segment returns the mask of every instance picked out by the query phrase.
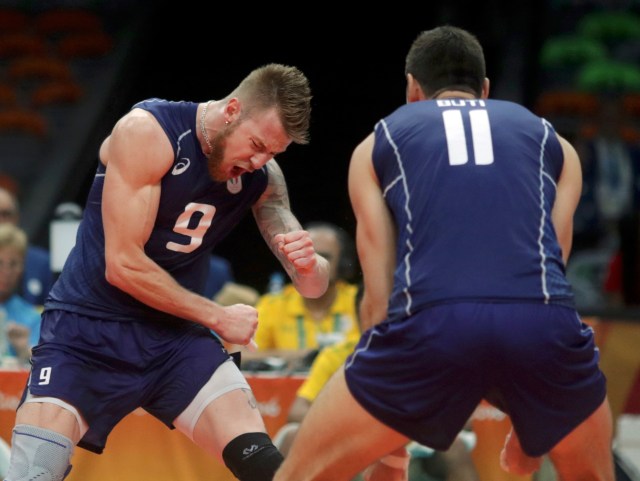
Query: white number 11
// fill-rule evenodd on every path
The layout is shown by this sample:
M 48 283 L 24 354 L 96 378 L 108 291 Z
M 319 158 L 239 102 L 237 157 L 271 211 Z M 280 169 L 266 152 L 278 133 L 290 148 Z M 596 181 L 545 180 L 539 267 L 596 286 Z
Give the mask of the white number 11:
M 482 109 L 469 110 L 469 117 L 471 128 L 471 136 L 473 147 L 474 160 L 476 165 L 488 165 L 493 163 L 494 159 L 490 126 L 488 115 L 486 110 Z M 467 163 L 469 156 L 466 144 L 466 135 L 461 110 L 443 110 L 442 115 L 444 123 L 450 165 L 463 165 Z

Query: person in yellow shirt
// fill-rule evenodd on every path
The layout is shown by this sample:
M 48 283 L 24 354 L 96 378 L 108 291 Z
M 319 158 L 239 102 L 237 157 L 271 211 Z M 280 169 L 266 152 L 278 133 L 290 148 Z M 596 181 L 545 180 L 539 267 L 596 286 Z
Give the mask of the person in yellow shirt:
M 357 344 L 357 340 L 350 339 L 346 339 L 341 342 L 323 349 L 314 360 L 307 377 L 296 393 L 297 398 L 301 400 L 298 405 L 294 400 L 288 419 L 292 421 L 300 422 L 306 411 L 316 397 L 329 379 L 333 374 L 345 361 Z M 296 411 L 300 408 L 300 415 Z
M 356 264 L 355 247 L 352 239 L 346 231 L 333 224 L 325 222 L 314 222 L 305 226 L 313 242 L 316 252 L 329 260 L 330 272 L 329 286 L 323 296 L 314 299 L 302 297 L 291 284 L 285 285 L 280 292 L 268 293 L 261 296 L 256 305 L 259 321 L 258 327 L 255 335 L 258 351 L 253 353 L 243 352 L 243 362 L 246 367 L 252 360 L 274 357 L 284 360 L 290 368 L 306 370 L 316 353 L 323 348 L 348 339 L 355 342 L 360 338 L 360 332 L 354 302 L 357 286 L 351 282 L 356 272 Z

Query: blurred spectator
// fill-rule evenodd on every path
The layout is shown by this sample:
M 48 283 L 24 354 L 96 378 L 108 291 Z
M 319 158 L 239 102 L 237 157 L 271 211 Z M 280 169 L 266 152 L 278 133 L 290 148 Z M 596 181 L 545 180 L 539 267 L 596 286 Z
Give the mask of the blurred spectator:
M 633 243 L 635 237 L 629 237 L 634 230 L 627 227 L 635 222 L 634 217 L 640 206 L 639 188 L 640 184 L 640 134 L 623 109 L 622 98 L 615 94 L 601 93 L 597 115 L 584 124 L 574 142 L 582 163 L 583 183 L 582 195 L 574 217 L 574 242 L 573 251 L 567 267 L 567 274 L 574 287 L 577 305 L 582 308 L 598 308 L 612 303 L 619 306 L 622 302 L 622 278 L 614 273 L 621 270 L 620 258 L 624 244 L 625 256 L 629 261 L 636 247 Z M 625 261 L 625 284 L 631 289 L 632 265 Z
M 255 289 L 247 285 L 237 283 L 228 280 L 214 296 L 213 300 L 219 304 L 226 306 L 229 306 L 235 304 L 245 304 L 255 306 L 260 297 L 260 293 Z
M 587 235 L 594 230 L 599 234 L 598 244 L 611 244 L 617 241 L 619 221 L 624 217 L 630 215 L 637 206 L 637 192 L 638 166 L 640 166 L 640 146 L 638 134 L 630 125 L 629 120 L 623 111 L 621 97 L 612 95 L 602 95 L 598 112 L 594 119 L 582 128 L 575 144 L 582 162 L 584 184 L 582 197 L 576 213 L 576 235 L 580 240 L 580 235 Z
M 0 320 L 3 324 L 0 339 L 3 361 L 3 367 L 6 367 L 8 359 L 17 360 L 18 365 L 25 367 L 28 365 L 31 354 L 31 349 L 38 341 L 40 329 L 40 312 L 32 305 L 24 300 L 17 292 L 21 276 L 23 272 L 25 255 L 27 247 L 27 236 L 21 229 L 10 223 L 0 224 Z
M 226 283 L 235 281 L 231 264 L 228 260 L 215 254 L 210 256 L 210 269 L 203 295 L 208 298 L 212 299 L 218 294 Z
M 243 354 L 244 359 L 256 359 L 274 357 L 286 360 L 290 367 L 306 369 L 319 349 L 347 339 L 359 339 L 360 331 L 356 318 L 354 302 L 357 286 L 349 281 L 354 277 L 356 260 L 354 243 L 350 236 L 342 229 L 335 225 L 323 222 L 317 222 L 305 226 L 313 241 L 316 252 L 328 259 L 331 266 L 329 286 L 324 295 L 316 299 L 303 298 L 291 284 L 285 284 L 280 292 L 263 294 L 256 305 L 259 315 L 259 323 L 255 337 L 259 352 Z
M 620 223 L 620 240 L 619 247 L 611 257 L 604 281 L 603 289 L 609 305 L 615 307 L 635 307 L 640 306 L 640 212 L 636 210 L 630 215 L 625 217 Z
M 50 257 L 49 253 L 46 249 L 30 244 L 27 246 L 26 257 L 24 263 L 24 271 L 18 292 L 24 300 L 36 306 L 41 307 L 55 279 L 50 264 Z M 7 189 L 0 187 L 0 224 L 9 223 L 16 226 L 19 226 L 19 206 L 18 201 L 14 193 Z

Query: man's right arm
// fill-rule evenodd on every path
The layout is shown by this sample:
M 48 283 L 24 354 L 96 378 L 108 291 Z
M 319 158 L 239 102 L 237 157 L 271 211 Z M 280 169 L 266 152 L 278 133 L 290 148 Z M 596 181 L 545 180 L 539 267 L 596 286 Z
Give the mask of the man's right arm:
M 377 177 L 373 168 L 372 157 L 374 138 L 373 133 L 354 149 L 349 167 L 348 182 L 350 198 L 357 222 L 356 237 L 357 250 L 363 274 L 364 291 L 361 307 L 361 319 L 363 331 L 385 319 L 387 314 L 387 305 L 392 289 L 395 266 L 395 228 L 388 208 L 384 200 Z
M 119 121 L 100 149 L 100 159 L 107 167 L 104 183 L 102 209 L 105 239 L 106 277 L 110 283 L 142 302 L 154 308 L 182 318 L 193 320 L 217 332 L 226 341 L 244 345 L 248 343 L 257 325 L 257 313 L 252 306 L 237 305 L 225 308 L 184 288 L 145 253 L 144 247 L 151 234 L 159 208 L 161 179 L 173 164 L 173 150 L 164 132 L 152 115 L 140 109 L 134 109 Z

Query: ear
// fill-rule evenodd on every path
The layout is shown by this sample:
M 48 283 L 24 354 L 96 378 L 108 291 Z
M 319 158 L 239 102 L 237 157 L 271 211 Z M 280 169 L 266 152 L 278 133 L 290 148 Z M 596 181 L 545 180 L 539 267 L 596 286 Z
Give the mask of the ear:
M 240 115 L 241 109 L 241 104 L 240 100 L 236 97 L 231 97 L 227 102 L 225 106 L 224 111 L 225 121 L 230 122 L 236 119 Z
M 409 103 L 427 99 L 423 92 L 421 86 L 412 74 L 409 73 L 405 75 L 407 80 L 406 93 L 406 102 Z
M 487 99 L 489 96 L 490 86 L 490 82 L 488 78 L 485 78 L 483 82 L 481 96 L 482 99 Z

